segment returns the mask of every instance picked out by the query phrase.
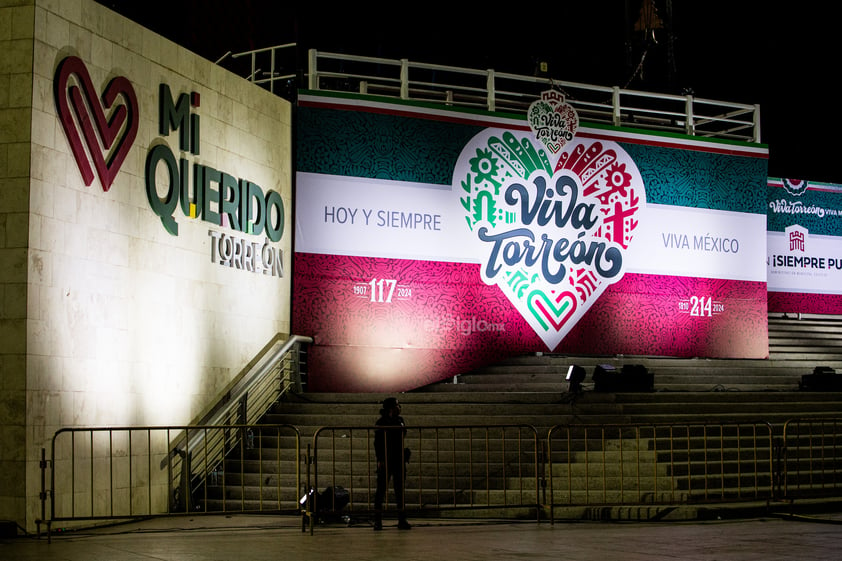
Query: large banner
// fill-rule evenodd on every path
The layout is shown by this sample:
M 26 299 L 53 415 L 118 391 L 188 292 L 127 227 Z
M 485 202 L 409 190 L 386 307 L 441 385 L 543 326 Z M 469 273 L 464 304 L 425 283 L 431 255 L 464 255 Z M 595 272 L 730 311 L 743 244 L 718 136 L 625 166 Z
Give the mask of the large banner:
M 768 283 L 770 312 L 834 314 L 842 314 L 842 186 L 788 179 L 768 179 Z
M 768 352 L 766 281 L 766 147 L 708 141 L 581 125 L 575 112 L 556 91 L 548 91 L 521 118 L 380 101 L 363 97 L 304 95 L 299 98 L 293 308 L 293 331 L 317 338 L 310 360 L 310 388 L 314 391 L 404 391 L 446 378 L 509 355 L 540 351 L 573 354 L 765 357 Z

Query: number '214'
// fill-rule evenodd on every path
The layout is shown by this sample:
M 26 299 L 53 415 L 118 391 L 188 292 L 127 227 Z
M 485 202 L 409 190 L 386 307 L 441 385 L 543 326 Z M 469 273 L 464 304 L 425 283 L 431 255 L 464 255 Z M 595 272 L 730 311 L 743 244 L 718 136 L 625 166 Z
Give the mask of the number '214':
M 691 306 L 690 313 L 691 316 L 712 317 L 712 298 L 701 296 L 703 297 L 692 296 L 690 299 Z

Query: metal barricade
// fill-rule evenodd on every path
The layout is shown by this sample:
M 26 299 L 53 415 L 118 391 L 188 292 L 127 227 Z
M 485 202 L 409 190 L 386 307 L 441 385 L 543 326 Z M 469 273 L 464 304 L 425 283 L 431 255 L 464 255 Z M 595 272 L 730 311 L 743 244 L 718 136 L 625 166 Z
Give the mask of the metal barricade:
M 784 424 L 779 472 L 780 471 L 779 492 L 782 499 L 791 501 L 796 499 L 838 497 L 842 491 L 842 418 L 805 418 L 803 419 L 791 419 Z
M 776 442 L 769 422 L 576 425 L 557 425 L 549 430 L 544 448 L 534 427 L 529 425 L 398 427 L 322 427 L 316 431 L 306 457 L 306 482 L 301 472 L 302 460 L 300 431 L 291 425 L 253 425 L 79 428 L 60 429 L 52 438 L 51 459 L 42 458 L 42 518 L 49 531 L 53 523 L 130 519 L 139 517 L 247 512 L 303 513 L 312 533 L 315 521 L 333 516 L 362 521 L 374 515 L 377 466 L 373 441 L 376 430 L 405 430 L 401 447 L 411 451 L 406 470 L 404 505 L 395 505 L 392 484 L 383 506 L 384 514 L 401 509 L 414 516 L 462 510 L 482 511 L 484 515 L 540 519 L 546 507 L 554 523 L 556 507 L 695 504 L 840 496 L 842 489 L 842 418 L 791 419 L 783 427 L 783 438 Z M 345 503 L 338 505 L 333 492 L 326 498 L 320 489 L 342 490 Z M 179 439 L 189 444 L 173 455 L 172 442 Z M 189 442 L 202 443 L 191 449 Z
M 42 490 L 42 505 L 49 499 L 48 533 L 54 522 L 70 522 L 120 520 L 151 516 L 211 514 L 225 512 L 300 512 L 298 500 L 301 490 L 300 434 L 297 428 L 287 425 L 209 425 L 203 426 L 71 428 L 58 430 L 51 441 L 51 461 L 42 463 L 42 469 L 50 469 L 49 488 Z M 172 454 L 172 441 L 178 437 L 189 443 L 177 454 Z M 189 444 L 197 433 L 203 434 L 198 448 L 190 448 Z
M 554 507 L 569 506 L 684 504 L 720 501 L 767 500 L 772 499 L 773 481 L 773 441 L 771 424 L 765 423 L 718 423 L 714 424 L 668 424 L 570 425 L 553 427 L 547 436 L 550 518 L 555 521 Z
M 404 445 L 411 451 L 406 470 L 404 505 L 395 505 L 388 497 L 384 504 L 385 512 L 403 506 L 408 513 L 431 512 L 465 509 L 503 510 L 520 509 L 535 512 L 536 518 L 540 518 L 540 480 L 541 448 L 536 428 L 526 425 L 505 426 L 461 426 L 405 427 Z M 308 459 L 308 487 L 313 498 L 307 510 L 311 531 L 316 520 L 324 516 L 347 516 L 351 523 L 357 518 L 363 520 L 373 515 L 377 464 L 373 442 L 376 427 L 322 427 L 313 436 L 312 457 Z M 347 492 L 348 502 L 342 511 L 337 511 L 334 501 L 318 504 L 317 496 L 322 487 L 334 489 L 341 487 Z

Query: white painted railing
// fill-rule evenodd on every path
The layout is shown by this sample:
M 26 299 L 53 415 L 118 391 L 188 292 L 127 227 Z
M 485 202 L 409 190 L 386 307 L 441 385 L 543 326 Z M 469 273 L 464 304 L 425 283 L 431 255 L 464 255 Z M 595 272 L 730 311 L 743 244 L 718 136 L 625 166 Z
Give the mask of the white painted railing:
M 285 83 L 295 79 L 296 75 L 290 72 L 282 73 L 280 68 L 287 68 L 290 60 L 294 60 L 295 42 L 276 46 L 237 53 L 227 52 L 215 62 L 219 64 L 229 58 L 238 59 L 247 56 L 250 64 L 250 70 L 246 78 L 253 83 L 266 87 L 271 93 L 276 93 L 276 83 Z
M 542 91 L 552 88 L 563 92 L 567 102 L 574 106 L 583 122 L 683 133 L 688 135 L 760 143 L 760 106 L 697 98 L 691 95 L 672 95 L 562 81 L 498 72 L 390 59 L 321 52 L 311 49 L 308 54 L 308 89 L 313 90 L 352 92 L 481 109 L 496 112 L 525 113 L 531 102 L 538 98 Z

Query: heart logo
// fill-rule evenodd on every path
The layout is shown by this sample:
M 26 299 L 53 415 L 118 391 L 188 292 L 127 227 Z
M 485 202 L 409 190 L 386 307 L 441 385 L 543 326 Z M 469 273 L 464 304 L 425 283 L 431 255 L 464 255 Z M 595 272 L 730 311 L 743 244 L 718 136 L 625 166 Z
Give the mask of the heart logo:
M 530 297 L 527 301 L 529 309 L 544 329 L 550 329 L 550 326 L 558 332 L 573 314 L 576 310 L 577 304 L 575 297 L 571 292 L 562 292 L 554 301 L 540 290 L 534 290 L 530 293 Z
M 461 152 L 454 172 L 453 191 L 465 213 L 466 224 L 481 264 L 481 277 L 486 284 L 497 286 L 552 351 L 607 288 L 621 279 L 625 271 L 623 257 L 631 242 L 646 202 L 645 188 L 639 172 L 632 158 L 617 143 L 576 138 L 565 144 L 556 159 L 548 156 L 546 143 L 531 133 L 496 129 L 487 129 L 474 137 Z
M 553 154 L 558 154 L 568 142 L 572 141 L 578 128 L 578 114 L 572 106 L 566 103 L 563 95 L 559 92 L 551 90 L 542 93 L 541 99 L 533 102 L 530 106 L 527 113 L 527 119 L 534 136 Z
M 54 77 L 54 96 L 58 114 L 86 187 L 90 186 L 94 178 L 90 160 L 92 160 L 104 192 L 109 190 L 137 135 L 139 123 L 138 102 L 132 84 L 124 77 L 116 77 L 109 82 L 99 99 L 88 71 L 81 58 L 71 56 L 66 58 L 59 64 Z

